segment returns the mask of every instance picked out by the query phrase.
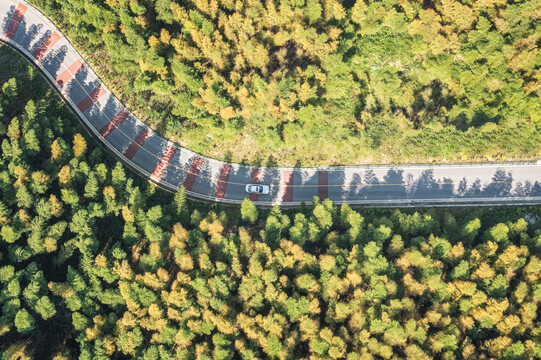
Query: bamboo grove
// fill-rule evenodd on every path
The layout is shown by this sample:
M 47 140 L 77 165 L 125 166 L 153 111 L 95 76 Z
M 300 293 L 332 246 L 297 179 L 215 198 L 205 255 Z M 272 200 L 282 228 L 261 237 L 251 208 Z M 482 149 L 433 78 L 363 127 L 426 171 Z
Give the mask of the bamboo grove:
M 521 157 L 534 158 L 540 154 L 541 105 L 540 0 L 504 1 L 436 0 L 432 1 L 410 0 L 265 0 L 30 0 L 60 26 L 116 93 L 149 124 L 171 139 L 210 157 L 255 163 L 279 162 L 282 166 L 341 164 L 479 160 L 490 158 L 505 159 Z
M 541 324 L 538 317 L 541 298 L 541 236 L 539 208 L 400 211 L 356 210 L 316 199 L 312 206 L 286 212 L 280 209 L 259 210 L 247 199 L 239 209 L 190 203 L 181 189 L 174 197 L 160 191 L 123 168 L 91 140 L 46 83 L 29 67 L 25 76 L 2 80 L 0 87 L 1 141 L 0 180 L 0 359 L 349 359 L 532 359 L 541 357 Z

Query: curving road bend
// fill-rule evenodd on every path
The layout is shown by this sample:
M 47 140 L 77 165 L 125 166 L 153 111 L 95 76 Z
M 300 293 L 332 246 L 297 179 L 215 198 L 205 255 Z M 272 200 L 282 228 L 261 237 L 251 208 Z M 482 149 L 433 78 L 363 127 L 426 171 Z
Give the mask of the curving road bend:
M 320 168 L 316 169 L 296 168 L 253 167 L 227 163 L 208 158 L 176 145 L 161 138 L 134 116 L 117 100 L 55 26 L 42 14 L 24 1 L 0 0 L 0 40 L 17 50 L 39 68 L 77 115 L 88 130 L 108 149 L 127 165 L 163 188 L 173 191 L 184 185 L 190 197 L 203 200 L 239 204 L 247 196 L 259 206 L 279 204 L 286 206 L 299 206 L 302 202 L 311 203 L 313 196 L 330 199 L 337 203 L 374 206 L 414 206 L 514 204 L 541 203 L 541 163 L 457 165 L 439 166 L 365 166 Z M 244 187 L 250 182 L 270 185 L 269 195 L 247 195 Z

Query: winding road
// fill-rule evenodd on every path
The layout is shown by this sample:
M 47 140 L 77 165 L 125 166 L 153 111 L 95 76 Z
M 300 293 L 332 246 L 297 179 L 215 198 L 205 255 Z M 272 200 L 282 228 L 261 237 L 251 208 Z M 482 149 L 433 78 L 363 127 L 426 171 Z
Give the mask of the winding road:
M 23 1 L 0 0 L 0 40 L 14 48 L 40 69 L 89 131 L 108 149 L 132 169 L 167 190 L 176 191 L 182 184 L 191 198 L 239 205 L 248 195 L 260 207 L 278 204 L 285 206 L 299 206 L 302 202 L 311 203 L 313 197 L 328 198 L 337 203 L 373 206 L 426 206 L 516 204 L 541 203 L 541 163 L 455 165 L 435 166 L 364 166 L 317 168 L 291 168 L 255 167 L 227 163 L 204 157 L 161 138 L 134 116 L 117 100 L 55 26 L 39 11 Z M 246 183 L 258 183 L 270 185 L 269 195 L 249 195 L 245 191 Z

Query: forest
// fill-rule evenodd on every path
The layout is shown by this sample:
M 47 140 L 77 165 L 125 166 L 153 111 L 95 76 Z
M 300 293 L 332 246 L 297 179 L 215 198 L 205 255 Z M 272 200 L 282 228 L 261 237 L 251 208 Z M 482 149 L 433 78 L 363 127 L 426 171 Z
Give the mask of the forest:
M 541 155 L 541 20 L 539 0 L 505 1 L 479 0 L 346 0 L 246 0 L 29 0 L 59 26 L 118 97 L 139 115 L 141 119 L 166 137 L 197 152 L 219 159 L 253 164 L 278 163 L 283 166 L 313 166 L 376 163 L 495 161 L 535 159 Z
M 0 308 L 0 360 L 31 359 L 143 359 L 148 360 L 171 359 L 488 359 L 519 360 L 541 358 L 541 325 L 538 306 L 541 299 L 541 207 L 518 207 L 388 210 L 354 209 L 314 198 L 314 203 L 296 210 L 258 209 L 248 199 L 238 208 L 190 202 L 182 188 L 173 196 L 129 171 L 98 146 L 36 70 L 6 48 L 0 46 L 0 62 L 11 56 L 12 68 L 0 67 Z

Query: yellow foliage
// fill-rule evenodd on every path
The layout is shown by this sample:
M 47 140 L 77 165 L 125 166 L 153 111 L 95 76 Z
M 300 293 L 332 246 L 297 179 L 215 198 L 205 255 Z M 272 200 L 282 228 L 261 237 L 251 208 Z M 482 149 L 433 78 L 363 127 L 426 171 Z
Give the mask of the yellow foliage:
M 139 320 L 141 321 L 139 322 L 140 326 L 148 330 L 154 330 L 158 332 L 163 330 L 167 325 L 168 320 L 166 319 L 156 319 L 149 317 L 145 317 Z
M 483 292 L 479 290 L 471 297 L 471 299 L 474 304 L 474 305 L 478 306 L 485 303 L 486 302 L 488 298 L 486 294 Z
M 180 311 L 171 307 L 168 307 L 167 312 L 167 318 L 173 320 L 177 322 L 181 322 L 182 320 L 182 315 Z
M 157 271 L 157 275 L 158 277 L 161 281 L 166 283 L 169 282 L 170 278 L 170 276 L 167 270 L 163 268 L 159 268 Z
M 363 280 L 360 274 L 356 271 L 349 271 L 346 273 L 346 277 L 351 285 L 355 287 L 361 284 Z
M 120 318 L 117 322 L 120 328 L 132 328 L 136 326 L 137 326 L 138 320 L 131 312 L 127 311 L 126 310 L 123 314 L 122 318 Z
M 189 271 L 193 269 L 193 260 L 189 254 L 185 253 L 179 258 L 181 259 L 176 259 L 176 261 L 182 271 Z
M 160 259 L 164 257 L 163 256 L 160 244 L 161 243 L 156 242 L 150 243 L 149 248 L 149 255 L 156 259 Z
M 495 357 L 499 357 L 503 352 L 503 351 L 511 345 L 512 345 L 513 341 L 510 337 L 505 336 L 501 336 L 496 338 L 488 340 L 485 341 L 485 346 L 488 350 L 489 354 Z
M 40 171 L 34 171 L 31 176 L 33 181 L 39 184 L 46 184 L 49 180 L 49 176 L 45 173 L 43 171 L 39 170 Z
M 96 339 L 98 337 L 99 333 L 98 329 L 94 325 L 94 327 L 85 329 L 85 332 L 87 340 L 92 341 Z
M 465 346 L 462 351 L 462 355 L 463 359 L 474 359 L 475 351 L 476 350 L 474 345 L 473 344 L 469 344 Z
M 494 256 L 497 253 L 498 249 L 498 244 L 492 241 L 487 241 L 480 247 L 482 253 L 485 258 Z
M 30 226 L 31 217 L 29 213 L 25 210 L 23 209 L 19 209 L 17 213 L 17 216 L 18 220 L 26 226 Z
M 169 243 L 169 248 L 173 249 L 176 248 L 184 249 L 185 247 L 185 243 L 188 238 L 188 232 L 180 223 L 176 223 L 173 227 L 173 232 L 170 238 Z
M 514 290 L 513 294 L 517 303 L 521 304 L 528 295 L 530 290 L 529 286 L 526 282 L 522 281 L 517 285 L 515 292 Z
M 105 2 L 109 7 L 113 8 L 122 4 L 124 2 L 121 0 L 105 0 Z
M 461 330 L 465 332 L 467 330 L 472 329 L 475 324 L 475 322 L 473 318 L 469 316 L 464 316 L 462 314 L 459 318 L 459 322 L 461 327 Z
M 438 312 L 434 311 L 428 311 L 425 316 L 428 322 L 432 324 L 437 325 L 442 317 L 442 314 Z
M 479 266 L 477 270 L 472 274 L 471 278 L 475 280 L 476 279 L 493 279 L 495 275 L 495 271 L 491 268 L 489 264 L 485 262 L 482 262 Z
M 447 289 L 451 294 L 452 298 L 456 301 L 460 299 L 463 296 L 473 296 L 477 290 L 477 286 L 474 282 L 455 280 L 447 284 Z
M 406 289 L 410 295 L 414 295 L 421 296 L 426 290 L 427 289 L 425 285 L 415 280 L 412 275 L 408 273 L 408 274 L 404 275 L 403 278 L 403 282 L 405 286 Z
M 540 259 L 536 256 L 531 256 L 530 260 L 526 266 L 524 268 L 524 273 L 526 281 L 530 284 L 535 284 L 539 282 L 541 278 L 541 259 Z
M 171 39 L 171 36 L 168 30 L 162 28 L 160 34 L 160 41 L 165 44 L 169 44 Z
M 51 194 L 49 198 L 49 201 L 51 205 L 51 214 L 56 217 L 58 217 L 62 214 L 63 210 L 63 206 L 61 201 L 53 194 Z
M 181 284 L 189 284 L 191 283 L 191 279 L 190 276 L 185 273 L 181 272 L 177 273 L 177 277 L 176 280 Z
M 170 8 L 172 12 L 175 19 L 180 23 L 182 23 L 191 22 L 189 17 L 186 11 L 178 4 L 174 2 L 172 2 L 170 6 Z
M 505 310 L 507 310 L 509 303 L 507 299 L 502 300 L 504 301 L 498 302 L 497 300 L 490 298 L 492 299 L 488 299 L 486 306 L 484 308 L 478 307 L 471 311 L 471 315 L 477 320 L 485 318 L 489 318 L 492 324 L 496 324 L 502 320 L 503 314 Z
M 343 30 L 337 27 L 333 26 L 330 26 L 327 32 L 329 39 L 333 40 L 337 40 L 340 35 L 343 31 Z
M 116 29 L 116 24 L 112 23 L 109 23 L 104 26 L 102 30 L 105 34 L 112 32 Z
M 57 139 L 53 141 L 53 142 L 51 145 L 51 153 L 52 157 L 55 161 L 59 161 L 61 158 L 63 151 L 60 145 L 59 144 Z
M 526 246 L 522 246 L 518 247 L 514 245 L 511 245 L 504 250 L 502 254 L 499 255 L 494 265 L 497 269 L 504 271 L 510 268 L 517 268 L 521 265 L 522 259 L 528 256 L 529 254 L 528 248 Z
M 203 220 L 199 225 L 200 230 L 206 232 L 212 237 L 218 236 L 222 234 L 224 228 L 221 222 L 218 218 L 213 218 L 215 219 L 211 222 L 210 222 L 206 219 Z
M 477 16 L 474 12 L 470 6 L 464 5 L 459 1 L 451 0 L 442 0 L 441 5 L 442 7 L 440 11 L 443 15 L 442 19 L 445 23 L 452 24 L 453 33 L 458 33 L 469 30 L 474 22 L 477 20 Z
M 362 0 L 357 0 L 351 10 L 351 21 L 359 25 L 362 25 L 366 19 L 366 11 L 368 7 L 367 7 L 366 3 Z
M 103 268 L 107 266 L 107 260 L 106 256 L 102 254 L 98 254 L 95 258 L 95 264 L 97 268 Z
M 18 139 L 20 139 L 20 135 L 21 135 L 19 127 L 20 124 L 18 120 L 14 119 L 10 126 L 8 126 L 6 134 L 9 138 L 17 140 Z
M 102 340 L 102 345 L 108 355 L 113 355 L 116 349 L 115 343 L 116 341 L 113 337 L 109 336 Z
M 324 12 L 326 21 L 327 20 L 329 20 L 334 19 L 339 20 L 343 19 L 346 15 L 346 12 L 342 5 L 336 0 L 324 0 L 324 6 L 325 10 Z
M 321 255 L 319 258 L 319 263 L 321 270 L 326 271 L 330 271 L 334 268 L 336 263 L 336 259 L 331 255 Z
M 462 258 L 464 256 L 465 252 L 464 246 L 463 246 L 462 242 L 460 242 L 458 243 L 452 247 L 450 254 L 450 258 L 453 260 L 457 260 Z
M 67 355 L 60 353 L 56 354 L 52 359 L 53 360 L 70 360 L 70 359 Z M 23 360 L 22 358 L 21 360 Z
M 136 275 L 136 281 L 141 281 L 147 286 L 153 289 L 154 290 L 159 290 L 164 288 L 165 284 L 158 278 L 157 274 L 147 272 L 142 276 L 140 275 Z
M 45 248 L 46 252 L 53 252 L 57 250 L 57 240 L 51 237 L 46 237 L 44 238 L 43 247 Z
M 386 290 L 389 296 L 395 296 L 397 292 L 398 288 L 398 286 L 396 282 L 392 280 L 388 280 L 385 284 Z
M 68 165 L 64 165 L 61 169 L 58 175 L 59 180 L 60 184 L 64 185 L 68 184 L 71 180 L 70 168 Z
M 186 335 L 183 331 L 178 331 L 176 335 L 175 336 L 175 341 L 174 339 L 175 344 L 181 348 L 184 348 L 188 346 L 192 343 L 192 339 Z
M 234 334 L 235 330 L 235 326 L 232 322 L 227 320 L 223 317 L 219 315 L 214 314 L 211 310 L 205 310 L 203 313 L 203 320 L 210 322 L 216 326 L 217 330 L 221 333 L 230 335 Z M 275 327 L 272 327 L 267 330 L 272 333 L 271 329 Z M 280 326 L 278 331 L 281 332 L 282 326 Z
M 151 317 L 155 319 L 158 319 L 162 318 L 163 314 L 163 312 L 157 304 L 154 303 L 149 306 L 148 313 Z
M 84 154 L 87 148 L 87 144 L 86 141 L 83 136 L 79 133 L 76 133 L 74 137 L 73 144 L 73 151 L 74 157 L 78 158 Z
M 73 290 L 70 288 L 69 284 L 66 283 L 50 282 L 49 281 L 48 286 L 49 290 L 55 295 L 59 296 L 65 299 L 69 297 L 74 294 Z
M 133 211 L 129 209 L 130 208 L 126 205 L 125 204 L 122 208 L 122 214 L 124 221 L 131 223 L 135 222 L 135 215 Z
M 229 107 L 222 108 L 220 111 L 220 117 L 224 120 L 228 120 L 235 117 L 236 116 L 235 111 L 232 106 L 227 106 Z
M 500 333 L 507 335 L 509 335 L 514 328 L 520 325 L 521 322 L 519 317 L 515 315 L 508 315 L 510 316 L 505 316 L 504 319 L 497 324 L 497 328 Z
M 17 341 L 7 347 L 8 342 L 4 340 L 4 346 L 2 354 L 2 359 L 9 360 L 29 360 L 34 359 L 33 352 L 31 345 L 30 340 L 24 341 Z
M 160 40 L 155 36 L 153 35 L 148 39 L 148 43 L 151 48 L 158 48 L 159 44 L 160 46 Z
M 302 103 L 306 103 L 314 94 L 315 96 L 315 91 L 312 91 L 312 89 L 307 81 L 306 81 L 301 84 L 298 94 L 299 99 Z
M 104 325 L 106 320 L 104 316 L 102 315 L 97 315 L 93 317 L 93 321 L 96 325 L 100 327 Z
M 115 262 L 113 268 L 113 272 L 115 273 L 122 279 L 130 280 L 133 279 L 134 274 L 127 260 L 122 260 L 122 262 L 116 261 Z
M 134 18 L 135 23 L 140 26 L 144 29 L 146 29 L 148 26 L 148 19 L 144 16 L 138 16 Z
M 116 196 L 114 188 L 111 186 L 106 186 L 103 191 L 103 195 L 112 199 L 115 199 L 115 195 Z
M 188 300 L 187 295 L 187 291 L 183 288 L 182 288 L 177 291 L 171 291 L 168 295 L 167 299 L 168 303 L 174 305 L 178 307 L 181 307 L 183 303 L 184 303 Z

